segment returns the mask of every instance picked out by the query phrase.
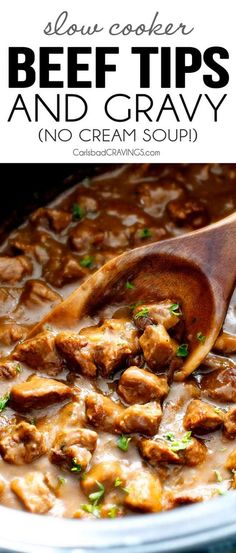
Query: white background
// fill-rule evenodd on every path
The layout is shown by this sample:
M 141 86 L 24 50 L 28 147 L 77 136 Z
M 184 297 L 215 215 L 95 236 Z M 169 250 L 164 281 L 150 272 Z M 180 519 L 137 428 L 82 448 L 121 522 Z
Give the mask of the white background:
M 236 80 L 234 0 L 227 0 L 223 3 L 215 0 L 192 2 L 188 0 L 165 0 L 140 2 L 124 0 L 116 2 L 109 0 L 87 0 L 82 2 L 77 0 L 57 1 L 7 0 L 1 13 L 0 61 L 0 162 L 141 162 L 145 161 L 166 162 L 236 162 L 235 147 L 235 125 Z M 38 82 L 29 89 L 8 89 L 8 46 L 28 46 L 36 52 L 35 66 L 37 73 L 38 51 L 39 46 L 92 46 L 120 46 L 120 54 L 108 58 L 109 62 L 118 64 L 116 73 L 108 73 L 106 89 L 59 89 L 39 89 Z M 159 86 L 160 64 L 158 55 L 151 58 L 151 89 L 139 89 L 139 56 L 130 55 L 131 46 L 148 46 L 194 46 L 202 51 L 211 46 L 222 46 L 229 51 L 230 59 L 222 61 L 230 74 L 230 81 L 226 88 L 213 90 L 204 85 L 202 79 L 204 68 L 193 75 L 187 75 L 187 85 L 185 89 L 161 90 Z M 125 123 L 114 123 L 105 116 L 103 107 L 106 99 L 114 93 L 123 93 L 132 96 L 129 105 L 134 115 L 135 106 L 134 99 L 136 93 L 148 94 L 154 98 L 154 107 L 151 113 L 154 120 L 151 124 L 144 118 L 137 124 L 134 118 Z M 134 27 L 143 22 L 149 27 L 157 10 L 159 14 L 158 21 L 166 25 L 171 22 L 177 25 L 181 22 L 196 29 L 190 35 L 184 36 L 179 33 L 172 36 L 143 36 L 110 37 L 107 30 L 112 23 L 131 23 Z M 69 22 L 80 26 L 97 24 L 106 28 L 104 32 L 85 38 L 78 34 L 71 36 L 45 36 L 43 30 L 49 20 L 54 21 L 65 8 L 69 13 Z M 110 134 L 115 129 L 137 129 L 137 141 L 105 143 L 99 142 L 83 143 L 79 141 L 78 133 L 83 128 L 110 129 Z M 198 140 L 193 144 L 188 140 L 181 142 L 142 142 L 143 128 L 155 129 L 160 128 L 175 130 L 176 128 L 197 128 Z M 122 148 L 141 148 L 160 152 L 159 157 L 105 156 L 74 157 L 73 148 L 101 150 L 111 147 Z M 79 94 L 87 98 L 89 109 L 86 118 L 79 122 L 65 123 L 64 119 L 63 100 L 66 93 Z M 219 122 L 213 123 L 213 110 L 203 99 L 193 122 L 189 123 L 180 106 L 178 94 L 182 93 L 191 112 L 199 93 L 207 94 L 216 102 L 226 92 L 228 96 L 219 111 Z M 62 120 L 58 124 L 42 109 L 39 123 L 34 122 L 34 97 L 37 92 L 53 109 L 57 92 L 61 93 L 62 109 Z M 37 134 L 42 126 L 50 130 L 68 128 L 73 134 L 73 139 L 66 143 L 60 141 L 41 144 Z M 173 114 L 166 114 L 159 123 L 154 122 L 164 97 L 167 93 L 171 94 L 182 123 L 176 123 Z M 32 122 L 28 122 L 23 112 L 18 112 L 10 123 L 7 121 L 18 92 L 22 94 L 32 117 Z M 60 74 L 53 73 L 53 77 L 66 82 L 66 55 L 53 59 L 61 63 Z M 84 56 L 83 62 L 91 64 L 89 72 L 81 76 L 85 78 L 89 76 L 94 84 L 94 55 Z

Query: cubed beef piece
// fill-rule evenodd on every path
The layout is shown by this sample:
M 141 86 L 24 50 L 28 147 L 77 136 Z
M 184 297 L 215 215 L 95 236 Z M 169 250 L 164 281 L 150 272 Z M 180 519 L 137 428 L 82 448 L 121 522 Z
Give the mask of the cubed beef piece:
M 97 393 L 91 393 L 86 397 L 85 404 L 86 414 L 88 422 L 92 425 L 99 428 L 101 430 L 114 433 L 116 429 L 116 423 L 117 419 L 121 416 L 124 411 L 123 407 L 109 398 Z
M 4 283 L 14 283 L 19 281 L 26 275 L 31 275 L 33 268 L 31 262 L 26 256 L 23 255 L 15 257 L 5 256 L 0 256 L 0 281 Z
M 96 376 L 96 367 L 100 369 L 103 376 L 108 376 L 131 355 L 139 351 L 138 333 L 133 324 L 125 319 L 108 319 L 100 326 L 85 328 L 81 330 L 79 334 L 60 333 L 56 339 L 56 344 L 58 349 L 69 363 L 80 368 L 81 372 L 87 376 Z
M 165 500 L 166 504 L 165 509 L 168 510 L 181 506 L 193 504 L 203 501 L 203 497 L 196 494 L 184 491 L 180 493 L 176 492 L 170 492 L 166 495 Z
M 235 353 L 236 351 L 236 335 L 230 334 L 231 333 L 222 332 L 218 338 L 217 339 L 214 345 L 214 349 L 225 354 Z
M 21 367 L 19 363 L 16 361 L 12 361 L 7 358 L 3 359 L 1 359 L 0 364 L 0 380 L 5 379 L 7 379 L 6 380 L 15 378 L 21 371 Z
M 171 328 L 176 325 L 179 321 L 180 315 L 180 308 L 177 307 L 175 311 L 171 310 L 172 306 L 178 304 L 174 301 L 168 299 L 154 304 L 144 304 L 136 306 L 133 312 L 133 316 L 135 324 L 140 328 L 143 329 L 148 325 L 153 324 L 160 324 L 164 326 L 167 330 Z
M 140 453 L 145 460 L 149 462 L 152 466 L 156 466 L 160 463 L 167 463 L 182 464 L 182 463 L 177 452 L 172 451 L 167 441 L 161 440 L 156 440 L 142 439 L 139 444 L 139 449 Z
M 40 371 L 44 371 L 53 376 L 59 373 L 63 367 L 63 363 L 56 350 L 55 345 L 55 337 L 50 331 L 43 331 L 34 337 L 27 340 L 18 345 L 12 355 L 13 359 L 24 362 L 30 367 Z
M 55 209 L 45 208 L 41 207 L 31 214 L 30 219 L 31 223 L 37 225 L 45 220 L 49 222 L 50 226 L 54 231 L 59 232 L 63 230 L 68 226 L 72 219 L 72 217 L 70 213 L 61 210 Z
M 105 230 L 103 226 L 98 224 L 98 220 L 87 219 L 81 221 L 70 231 L 69 236 L 69 240 L 71 247 L 82 254 L 87 252 L 91 246 L 99 248 L 103 244 L 105 236 Z
M 135 511 L 148 512 L 159 512 L 162 508 L 162 489 L 160 481 L 157 475 L 153 475 L 148 471 L 143 468 L 130 473 L 128 479 L 128 483 L 127 492 L 124 499 L 124 505 L 128 508 Z
M 76 281 L 81 279 L 85 277 L 87 273 L 86 269 L 82 268 L 78 259 L 71 253 L 66 249 L 65 250 L 61 247 L 51 251 L 51 254 L 48 260 L 43 269 L 43 276 L 52 286 L 61 287 L 70 282 Z
M 57 336 L 55 341 L 57 349 L 62 356 L 66 361 L 69 367 L 73 368 L 85 376 L 90 377 L 95 377 L 97 373 L 97 368 L 93 360 L 93 353 L 91 350 L 91 346 L 87 339 L 79 334 L 75 334 L 70 332 L 60 332 Z
M 231 471 L 234 471 L 236 468 L 236 450 L 233 450 L 228 457 L 227 460 L 225 464 L 225 468 L 226 468 Z
M 11 402 L 17 410 L 25 411 L 32 408 L 46 407 L 51 404 L 59 402 L 69 398 L 73 395 L 72 389 L 68 386 L 56 380 L 47 378 L 42 378 L 36 375 L 33 375 L 26 380 L 15 385 L 11 390 Z
M 152 436 L 157 433 L 162 416 L 162 412 L 159 403 L 155 402 L 151 402 L 144 405 L 140 405 L 136 404 L 129 407 L 120 415 L 116 421 L 116 425 L 117 431 L 124 433 L 138 433 L 143 434 L 148 436 Z
M 169 202 L 167 206 L 167 211 L 169 216 L 174 223 L 179 226 L 189 226 L 194 229 L 197 229 L 208 224 L 210 219 L 208 211 L 206 206 L 204 202 L 200 200 L 196 200 L 174 200 Z
M 218 413 L 213 406 L 207 403 L 197 399 L 193 399 L 188 405 L 184 419 L 183 423 L 186 430 L 190 430 L 195 432 L 200 433 L 210 432 L 216 430 L 223 422 L 223 418 L 222 414 Z
M 21 291 L 21 288 L 3 287 L 4 286 L 0 287 L 0 315 L 6 316 L 6 312 L 7 313 L 9 317 L 13 311 L 14 312 L 17 306 L 17 305 Z
M 201 383 L 201 387 L 210 398 L 215 399 L 219 401 L 226 402 L 236 402 L 236 367 L 230 367 L 226 367 L 228 368 L 213 371 L 205 375 L 202 379 Z
M 28 309 L 35 309 L 36 307 L 40 307 L 47 304 L 47 308 L 52 307 L 57 303 L 61 301 L 61 296 L 53 290 L 43 282 L 39 280 L 35 279 L 31 279 L 26 282 L 22 293 L 20 298 L 20 302 L 24 304 Z
M 49 489 L 46 485 L 44 481 L 44 474 L 35 471 L 27 473 L 25 477 L 16 478 L 11 481 L 11 490 L 15 493 L 18 498 L 23 504 L 26 509 L 31 512 L 41 514 L 46 513 L 52 508 L 53 504 L 53 497 Z
M 148 325 L 145 329 L 144 333 L 139 340 L 139 342 L 143 351 L 145 359 L 150 368 L 154 370 L 165 367 L 169 363 L 170 363 L 175 353 L 176 349 L 176 345 L 174 341 L 170 337 L 163 325 L 154 326 Z
M 16 425 L 9 425 L 6 429 L 1 432 L 0 443 L 0 453 L 4 460 L 6 462 L 17 465 L 21 465 L 31 463 L 46 452 L 46 447 L 43 435 L 37 429 L 35 425 L 27 423 L 25 420 Z
M 195 466 L 202 463 L 206 458 L 207 453 L 207 449 L 205 445 L 201 442 L 195 438 L 192 438 L 186 449 L 179 451 L 179 456 L 183 463 L 189 466 Z
M 153 400 L 161 400 L 167 395 L 169 387 L 168 386 L 166 377 L 159 376 L 140 368 L 133 366 L 124 371 L 119 381 L 118 392 L 121 397 L 126 403 L 131 404 L 139 403 L 140 404 L 147 403 Z
M 138 200 L 141 205 L 148 209 L 147 211 L 159 216 L 163 214 L 167 204 L 170 200 L 174 200 L 178 198 L 183 194 L 183 190 L 180 185 L 174 182 L 170 180 L 171 181 L 167 182 L 162 180 L 161 182 L 150 182 L 140 183 L 136 188 L 136 192 L 138 196 Z
M 106 461 L 96 464 L 88 471 L 83 479 L 81 479 L 80 483 L 82 491 L 88 496 L 92 493 L 99 491 L 98 483 L 102 484 L 105 488 L 104 493 L 108 493 L 111 489 L 115 488 L 115 483 L 117 479 L 122 480 L 124 477 L 125 472 L 125 468 L 119 461 Z
M 97 438 L 97 433 L 91 430 L 83 428 L 79 428 L 69 432 L 60 432 L 57 436 L 50 454 L 50 461 L 72 472 L 79 472 L 86 469 L 92 457 L 92 454 L 96 448 Z
M 9 321 L 1 323 L 0 326 L 0 345 L 3 346 L 9 346 L 20 340 L 24 339 L 27 335 L 28 331 L 28 327 L 12 322 L 14 321 L 8 322 Z
M 225 415 L 224 418 L 224 433 L 227 438 L 234 438 L 236 435 L 236 407 L 232 407 Z

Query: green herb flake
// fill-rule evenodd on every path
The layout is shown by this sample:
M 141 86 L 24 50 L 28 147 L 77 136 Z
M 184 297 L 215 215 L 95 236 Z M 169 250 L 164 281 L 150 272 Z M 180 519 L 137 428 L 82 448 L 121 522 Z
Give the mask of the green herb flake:
M 92 514 L 97 518 L 101 517 L 100 516 L 100 509 L 97 505 L 89 504 L 82 504 L 81 507 L 85 512 Z
M 97 481 L 96 480 L 96 484 L 98 488 L 98 491 L 96 492 L 94 492 L 89 495 L 89 499 L 94 506 L 97 506 L 99 502 L 103 496 L 105 492 L 105 488 L 103 484 Z
M 19 362 L 16 366 L 16 372 L 20 374 L 22 371 L 23 370 Z
M 152 237 L 152 233 L 150 229 L 146 228 L 145 228 L 141 230 L 140 233 L 140 238 L 143 239 L 149 238 Z
M 223 481 L 223 478 L 219 470 L 217 469 L 216 469 L 213 471 L 215 475 L 216 481 L 220 483 L 221 482 Z
M 73 458 L 72 461 L 72 466 L 70 470 L 72 471 L 70 472 L 76 473 L 80 473 L 82 469 L 81 464 L 78 463 L 76 458 Z
M 129 309 L 132 311 L 137 307 L 143 303 L 140 301 L 137 302 L 133 303 L 129 305 Z
M 128 281 L 127 281 L 125 285 L 125 287 L 127 290 L 132 289 L 136 288 L 135 287 L 135 286 L 132 282 Z
M 186 432 L 182 439 L 177 439 L 173 433 L 171 432 L 168 433 L 164 436 L 166 440 L 170 442 L 169 446 L 171 450 L 171 451 L 176 452 L 183 450 L 184 450 L 191 444 L 192 440 L 191 435 L 191 431 L 187 431 L 189 432 Z
M 143 317 L 147 317 L 149 313 L 149 309 L 146 307 L 145 307 L 139 311 L 137 311 L 139 312 L 135 314 L 135 319 L 138 319 Z
M 74 220 L 79 220 L 83 218 L 85 214 L 85 212 L 84 208 L 79 205 L 78 203 L 74 203 L 72 207 L 72 215 Z
M 66 482 L 66 478 L 62 476 L 58 476 L 58 485 L 59 487 L 65 484 Z
M 221 415 L 222 413 L 221 409 L 219 407 L 215 407 L 214 410 L 215 413 Z
M 217 494 L 221 496 L 225 495 L 225 492 L 220 488 L 216 488 L 215 490 Z
M 171 313 L 176 316 L 178 317 L 182 315 L 181 308 L 180 310 L 180 305 L 177 303 L 173 303 L 170 307 L 169 309 L 170 313 Z
M 115 505 L 113 505 L 108 512 L 108 517 L 114 519 L 112 518 L 116 518 L 118 511 L 118 507 Z
M 206 336 L 201 332 L 198 332 L 196 335 L 197 340 L 202 344 L 204 344 L 206 340 Z
M 176 356 L 182 358 L 184 358 L 188 356 L 189 352 L 188 348 L 188 344 L 182 344 L 177 348 L 176 352 Z
M 6 393 L 5 395 L 0 398 L 0 412 L 2 412 L 7 406 L 10 400 L 10 393 Z
M 117 443 L 117 447 L 121 450 L 125 452 L 127 452 L 129 447 L 129 443 L 132 439 L 133 438 L 122 435 L 118 438 Z
M 115 479 L 114 486 L 116 487 L 120 487 L 122 483 L 121 479 L 118 477 Z
M 44 326 L 45 330 L 52 331 L 52 326 L 46 323 Z
M 86 255 L 86 256 L 81 259 L 80 262 L 79 262 L 82 267 L 87 268 L 91 268 L 91 267 L 93 263 L 93 256 Z

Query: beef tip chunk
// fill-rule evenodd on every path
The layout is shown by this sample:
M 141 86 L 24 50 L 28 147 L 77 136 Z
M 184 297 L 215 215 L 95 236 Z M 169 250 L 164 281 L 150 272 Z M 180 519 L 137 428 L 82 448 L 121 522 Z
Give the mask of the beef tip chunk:
M 166 510 L 170 510 L 180 506 L 188 505 L 197 503 L 202 501 L 204 497 L 188 492 L 177 493 L 175 492 L 170 492 L 166 495 L 165 499 L 166 503 Z
M 84 478 L 80 482 L 81 488 L 85 495 L 88 496 L 92 493 L 99 491 L 98 483 L 102 484 L 105 489 L 104 493 L 108 493 L 112 489 L 115 487 L 115 483 L 117 479 L 123 481 L 124 478 L 125 468 L 120 462 L 116 461 L 105 461 L 94 465 L 86 474 Z
M 66 361 L 69 367 L 73 368 L 85 376 L 93 378 L 96 377 L 97 372 L 97 368 L 93 360 L 93 355 L 91 349 L 90 344 L 86 338 L 78 334 L 74 334 L 69 332 L 62 332 L 57 335 L 56 340 L 55 339 L 56 346 L 60 354 Z
M 90 393 L 86 398 L 85 402 L 86 416 L 89 423 L 103 431 L 110 432 L 114 433 L 116 428 L 116 422 L 119 417 L 123 415 L 124 409 L 122 406 L 116 403 L 109 398 L 97 393 Z
M 55 337 L 50 331 L 43 331 L 34 337 L 27 340 L 18 345 L 12 355 L 13 359 L 15 359 L 26 364 L 32 368 L 40 371 L 44 371 L 53 376 L 58 374 L 63 369 L 63 363 L 56 350 L 55 345 Z
M 86 376 L 96 376 L 96 367 L 100 369 L 103 376 L 108 376 L 127 359 L 129 355 L 135 354 L 139 350 L 138 333 L 133 324 L 125 319 L 108 319 L 100 326 L 89 327 L 82 329 L 78 335 L 73 334 L 71 336 L 67 333 L 60 333 L 56 340 L 56 344 L 59 350 L 68 362 L 78 366 Z
M 224 418 L 224 433 L 227 438 L 234 438 L 236 435 L 236 407 L 232 407 L 227 413 Z
M 97 438 L 97 433 L 91 430 L 83 428 L 79 428 L 69 432 L 60 432 L 56 439 L 50 454 L 50 461 L 73 473 L 77 473 L 86 469 L 92 457 L 92 454 L 96 448 Z
M 183 423 L 186 430 L 190 430 L 197 433 L 204 433 L 213 431 L 217 429 L 223 422 L 223 416 L 217 412 L 213 406 L 207 403 L 197 399 L 193 399 L 188 405 L 184 419 Z
M 27 309 L 35 309 L 36 307 L 40 307 L 46 304 L 51 308 L 57 303 L 61 301 L 61 296 L 53 290 L 43 282 L 37 279 L 28 280 L 25 284 L 24 289 L 22 293 L 20 298 L 20 302 L 24 304 Z
M 57 246 L 55 250 L 52 250 L 49 258 L 43 269 L 43 276 L 52 286 L 61 287 L 70 282 L 76 281 L 86 276 L 87 272 L 86 270 L 82 268 L 77 258 L 65 248 L 59 247 Z
M 147 325 L 154 324 L 158 325 L 159 324 L 164 326 L 166 330 L 167 330 L 173 327 L 179 322 L 180 313 L 180 308 L 176 308 L 175 312 L 171 310 L 173 305 L 179 305 L 174 301 L 168 300 L 161 301 L 155 304 L 143 304 L 136 307 L 133 312 L 133 316 L 135 324 L 141 329 L 144 329 Z M 143 312 L 144 316 L 140 316 Z
M 53 504 L 53 498 L 48 487 L 46 485 L 44 481 L 44 474 L 35 471 L 27 473 L 25 477 L 16 478 L 11 481 L 11 489 L 22 503 L 27 510 L 33 513 L 43 514 L 48 512 L 52 508 Z
M 167 441 L 161 440 L 156 440 L 142 439 L 139 444 L 139 451 L 143 458 L 153 466 L 155 466 L 161 463 L 167 463 L 182 464 L 181 460 L 177 452 L 171 450 L 170 446 Z
M 168 393 L 169 386 L 168 388 L 167 380 L 165 376 L 158 376 L 146 370 L 133 366 L 124 371 L 119 381 L 118 388 L 118 393 L 125 402 L 129 404 L 136 404 L 134 403 L 142 404 L 147 403 L 153 400 L 163 400 Z
M 83 192 L 79 193 L 75 200 L 75 204 L 79 205 L 80 208 L 82 212 L 82 216 L 84 212 L 84 214 L 91 213 L 96 213 L 98 210 L 98 202 L 94 196 L 90 195 L 89 194 L 89 190 L 87 193 L 87 190 L 85 195 Z
M 3 346 L 9 346 L 26 337 L 28 332 L 28 328 L 26 326 L 15 323 L 12 321 L 7 321 L 0 324 L 0 345 Z
M 227 460 L 225 464 L 225 468 L 226 468 L 231 471 L 234 471 L 236 468 L 236 450 L 233 450 L 228 457 Z
M 202 390 L 211 398 L 223 402 L 236 402 L 236 367 L 232 366 L 232 367 L 229 366 L 224 369 L 216 370 L 211 372 L 207 374 L 202 378 L 201 385 Z
M 167 204 L 170 200 L 174 200 L 180 197 L 183 193 L 182 189 L 177 183 L 169 181 L 171 182 L 148 182 L 139 184 L 136 188 L 136 192 L 138 196 L 139 203 L 146 208 L 144 209 L 153 215 L 157 215 L 159 216 L 163 214 Z
M 189 226 L 194 229 L 200 228 L 208 224 L 210 219 L 206 206 L 204 202 L 200 200 L 196 200 L 174 200 L 169 202 L 167 206 L 167 211 L 169 216 L 174 223 L 179 226 Z
M 13 406 L 21 411 L 27 411 L 28 409 L 35 408 L 45 407 L 51 404 L 63 401 L 71 397 L 73 393 L 71 388 L 57 380 L 46 378 L 42 378 L 36 375 L 33 375 L 26 380 L 15 385 L 11 390 L 11 402 Z
M 179 451 L 179 456 L 183 463 L 189 466 L 197 466 L 197 465 L 202 463 L 205 459 L 206 458 L 207 450 L 206 446 L 201 442 L 195 438 L 192 438 L 186 449 Z
M 123 411 L 116 421 L 116 428 L 118 432 L 125 433 L 140 433 L 148 436 L 152 436 L 157 433 L 162 416 L 162 412 L 159 403 L 155 402 L 151 402 L 144 405 L 140 405 L 136 404 L 129 407 Z
M 14 257 L 6 256 L 0 256 L 0 281 L 3 283 L 11 283 L 13 284 L 20 281 L 26 275 L 30 275 L 33 269 L 31 261 L 24 255 Z
M 1 286 L 3 287 L 0 287 L 0 315 L 6 316 L 6 312 L 7 313 L 9 317 L 11 313 L 14 312 L 18 302 L 20 293 L 21 293 L 21 288 L 17 288 L 5 287 Z
M 27 423 L 25 420 L 16 425 L 9 425 L 6 429 L 1 432 L 0 443 L 0 453 L 5 462 L 17 465 L 29 464 L 46 452 L 46 447 L 42 433 L 38 431 L 35 425 Z
M 152 475 L 149 471 L 142 468 L 133 472 L 129 474 L 128 481 L 128 485 L 127 492 L 125 495 L 124 505 L 128 508 L 135 511 L 147 512 L 152 513 L 156 512 L 161 511 L 162 507 L 162 489 L 160 481 L 157 475 Z
M 217 339 L 214 345 L 214 349 L 224 354 L 227 354 L 236 353 L 236 335 L 230 334 L 231 333 L 222 332 L 218 338 Z
M 16 361 L 12 361 L 7 358 L 3 359 L 1 359 L 0 364 L 0 380 L 8 380 L 15 378 L 21 371 L 21 364 Z
M 90 247 L 94 247 L 99 249 L 102 245 L 104 241 L 105 237 L 105 230 L 102 224 L 100 226 L 97 220 L 87 219 L 80 222 L 70 231 L 69 236 L 69 242 L 72 248 L 82 254 L 88 252 Z
M 60 232 L 68 226 L 72 219 L 72 217 L 70 213 L 61 210 L 55 209 L 45 208 L 41 207 L 31 214 L 30 218 L 31 224 L 37 225 L 45 220 L 49 222 L 51 228 L 56 232 Z
M 145 359 L 149 367 L 154 370 L 163 368 L 170 363 L 175 353 L 176 349 L 176 343 L 170 337 L 163 325 L 154 326 L 148 325 L 145 329 L 144 333 L 139 340 L 139 342 L 143 351 Z

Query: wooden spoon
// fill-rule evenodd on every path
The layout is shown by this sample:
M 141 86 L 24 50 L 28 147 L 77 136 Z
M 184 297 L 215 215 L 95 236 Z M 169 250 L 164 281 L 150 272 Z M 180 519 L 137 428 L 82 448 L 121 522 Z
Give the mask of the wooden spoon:
M 110 261 L 90 277 L 64 301 L 52 310 L 30 333 L 28 337 L 32 337 L 49 325 L 56 331 L 63 329 L 78 329 L 79 320 L 84 316 L 94 314 L 101 305 L 138 302 L 152 302 L 169 298 L 181 304 L 186 330 L 186 338 L 189 345 L 189 353 L 182 368 L 173 375 L 176 380 L 182 381 L 195 370 L 211 349 L 221 329 L 236 279 L 236 212 L 221 221 L 199 230 L 180 237 L 146 245 L 126 252 Z M 125 283 L 132 282 L 134 288 L 127 290 Z M 199 342 L 199 333 L 205 336 L 205 340 Z

